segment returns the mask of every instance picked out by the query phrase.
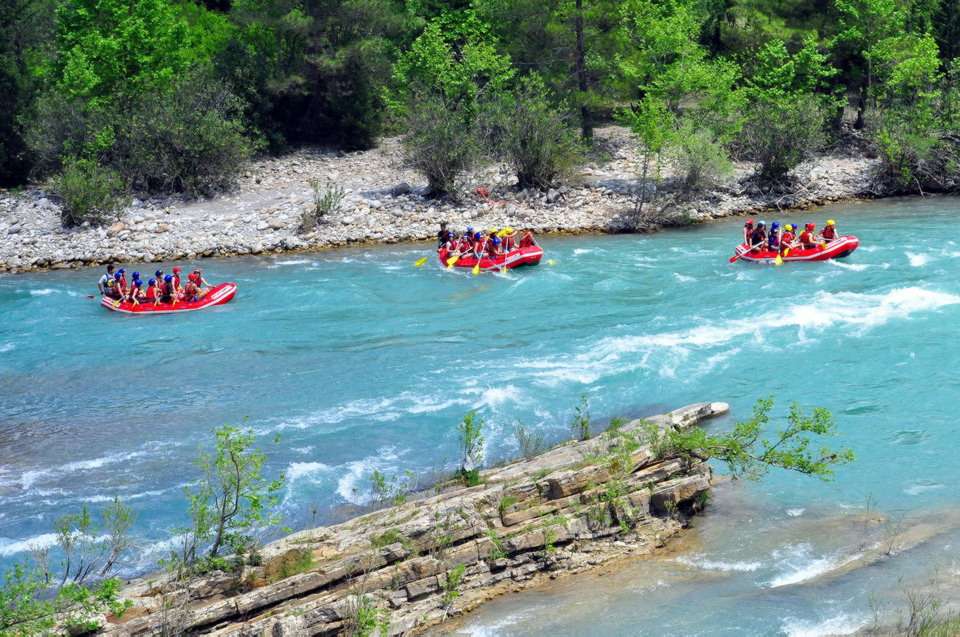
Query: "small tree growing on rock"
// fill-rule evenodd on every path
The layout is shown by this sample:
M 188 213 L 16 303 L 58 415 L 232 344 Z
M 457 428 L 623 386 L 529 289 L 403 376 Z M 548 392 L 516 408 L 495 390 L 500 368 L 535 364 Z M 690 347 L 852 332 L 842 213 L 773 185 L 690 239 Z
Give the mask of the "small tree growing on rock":
M 221 551 L 226 545 L 237 554 L 243 554 L 250 546 L 252 539 L 249 535 L 255 527 L 272 525 L 279 522 L 279 515 L 272 511 L 279 501 L 278 494 L 284 484 L 283 475 L 271 482 L 262 475 L 266 455 L 254 446 L 254 434 L 229 426 L 215 430 L 216 442 L 214 452 L 201 451 L 197 462 L 202 474 L 199 483 L 194 489 L 186 491 L 190 506 L 191 526 L 183 531 L 181 547 L 171 558 L 170 564 L 181 577 L 189 571 L 220 567 L 218 560 Z M 208 564 L 201 564 L 201 553 L 205 548 Z
M 469 411 L 458 425 L 458 430 L 460 438 L 459 442 L 461 461 L 460 473 L 465 483 L 469 486 L 474 486 L 480 483 L 479 471 L 484 459 L 484 442 L 483 429 L 485 424 L 483 419 L 474 411 Z

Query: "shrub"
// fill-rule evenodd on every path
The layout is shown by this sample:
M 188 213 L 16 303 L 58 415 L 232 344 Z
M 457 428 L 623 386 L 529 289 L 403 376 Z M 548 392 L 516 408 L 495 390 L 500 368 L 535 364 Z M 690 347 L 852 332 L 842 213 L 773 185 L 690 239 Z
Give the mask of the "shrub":
M 915 120 L 910 114 L 896 110 L 873 113 L 868 119 L 868 135 L 881 162 L 873 176 L 879 190 L 891 193 L 922 193 L 926 191 L 945 191 L 960 188 L 960 144 L 955 137 L 937 128 Z
M 582 395 L 580 401 L 574 410 L 574 416 L 570 426 L 575 439 L 585 441 L 591 437 L 591 427 L 589 409 L 589 403 L 586 395 Z
M 766 100 L 753 103 L 746 121 L 738 139 L 738 145 L 744 157 L 759 163 L 757 174 L 762 182 L 770 183 L 783 182 L 787 177 L 789 172 L 821 148 L 825 141 L 824 128 L 827 114 L 820 100 L 815 95 L 808 94 L 787 100 Z
M 344 189 L 337 184 L 329 181 L 324 182 L 318 179 L 313 179 L 309 181 L 313 194 L 313 207 L 303 211 L 301 218 L 301 231 L 308 231 L 322 222 L 325 218 L 342 210 L 343 203 L 346 193 Z
M 461 472 L 469 487 L 479 483 L 479 467 L 483 464 L 484 454 L 484 438 L 483 434 L 484 420 L 473 411 L 469 411 L 458 425 L 460 454 L 461 458 Z
M 685 120 L 673 138 L 675 142 L 670 148 L 670 154 L 683 181 L 684 192 L 698 192 L 716 185 L 719 181 L 733 173 L 733 166 L 723 145 L 717 141 L 709 129 L 696 126 L 691 120 Z
M 522 457 L 530 459 L 539 455 L 544 451 L 546 447 L 544 433 L 540 431 L 535 431 L 529 429 L 521 423 L 516 423 L 514 430 L 514 435 L 517 441 Z
M 51 189 L 61 201 L 61 222 L 67 227 L 80 225 L 86 222 L 92 224 L 101 224 L 116 218 L 128 202 L 123 181 L 116 171 L 100 165 L 94 160 L 71 157 L 66 160 L 62 170 L 51 182 Z
M 460 178 L 477 164 L 482 154 L 473 119 L 463 110 L 450 103 L 438 93 L 425 91 L 418 94 L 406 110 L 406 124 L 408 132 L 403 139 L 404 158 L 407 165 L 425 177 L 428 182 L 428 195 L 436 197 L 455 194 Z
M 243 162 L 248 159 L 255 146 L 246 136 L 243 120 L 243 103 L 221 82 L 201 72 L 193 72 L 178 80 L 171 89 L 145 96 L 115 115 L 116 144 L 109 154 L 115 167 L 123 173 L 134 187 L 152 193 L 182 192 L 190 196 L 208 196 L 233 186 Z
M 569 115 L 551 104 L 546 86 L 538 75 L 530 75 L 521 79 L 514 95 L 506 95 L 488 105 L 483 120 L 486 136 L 493 152 L 512 167 L 516 175 L 519 188 L 532 188 L 547 189 L 569 174 L 583 160 L 583 154 Z

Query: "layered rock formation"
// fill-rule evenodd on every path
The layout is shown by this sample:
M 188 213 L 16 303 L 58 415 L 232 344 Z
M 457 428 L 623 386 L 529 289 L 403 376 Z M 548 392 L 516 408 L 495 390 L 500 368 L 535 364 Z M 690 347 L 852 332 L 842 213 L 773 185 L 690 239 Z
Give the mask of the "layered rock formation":
M 712 480 L 708 464 L 660 455 L 646 443 L 650 428 L 687 427 L 729 410 L 724 403 L 704 403 L 623 425 L 591 440 L 564 444 L 536 457 L 482 472 L 482 483 L 473 487 L 447 485 L 398 506 L 378 510 L 337 525 L 300 532 L 265 547 L 261 566 L 248 566 L 237 574 L 220 574 L 183 584 L 163 576 L 133 583 L 124 593 L 135 605 L 122 619 L 111 619 L 104 633 L 119 636 L 202 634 L 222 636 L 272 636 L 362 634 L 376 627 L 391 635 L 411 634 L 473 608 L 493 596 L 560 574 L 577 572 L 625 555 L 650 553 L 683 528 L 689 516 L 698 511 Z

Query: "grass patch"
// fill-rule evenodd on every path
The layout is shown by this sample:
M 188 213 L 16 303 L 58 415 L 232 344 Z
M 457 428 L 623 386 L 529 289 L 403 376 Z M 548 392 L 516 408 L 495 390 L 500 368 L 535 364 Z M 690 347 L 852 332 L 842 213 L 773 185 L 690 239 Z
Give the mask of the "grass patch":
M 312 551 L 305 549 L 293 549 L 272 560 L 268 561 L 264 569 L 264 577 L 268 583 L 273 583 L 300 573 L 306 572 L 313 566 L 314 562 Z

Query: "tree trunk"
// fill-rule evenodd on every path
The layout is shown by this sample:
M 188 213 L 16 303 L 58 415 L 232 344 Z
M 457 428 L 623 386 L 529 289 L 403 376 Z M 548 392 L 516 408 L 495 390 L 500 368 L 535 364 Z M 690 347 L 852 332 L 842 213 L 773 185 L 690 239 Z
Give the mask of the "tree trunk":
M 582 0 L 576 0 L 575 30 L 576 40 L 575 68 L 580 96 L 581 133 L 584 139 L 590 140 L 593 136 L 593 127 L 590 110 L 586 103 L 587 93 L 589 88 L 585 62 L 584 24 L 583 19 Z

